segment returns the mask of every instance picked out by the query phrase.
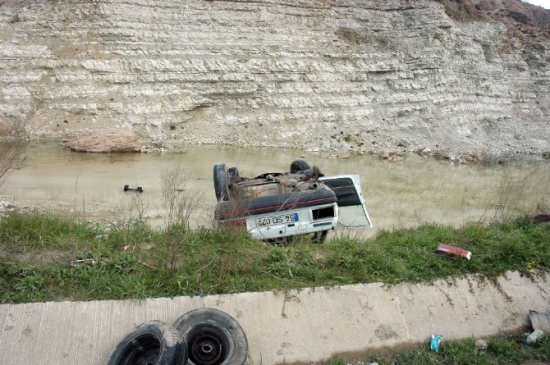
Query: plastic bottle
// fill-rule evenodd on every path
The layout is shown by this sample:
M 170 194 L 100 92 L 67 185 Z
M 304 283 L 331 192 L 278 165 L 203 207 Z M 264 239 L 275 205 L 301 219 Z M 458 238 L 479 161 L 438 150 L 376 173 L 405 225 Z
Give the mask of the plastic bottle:
M 539 329 L 538 329 L 529 334 L 525 342 L 526 345 L 530 345 L 534 343 L 544 335 L 543 331 Z
M 438 352 L 439 351 L 439 347 L 443 337 L 442 335 L 434 334 L 432 334 L 432 337 L 430 345 L 432 351 Z

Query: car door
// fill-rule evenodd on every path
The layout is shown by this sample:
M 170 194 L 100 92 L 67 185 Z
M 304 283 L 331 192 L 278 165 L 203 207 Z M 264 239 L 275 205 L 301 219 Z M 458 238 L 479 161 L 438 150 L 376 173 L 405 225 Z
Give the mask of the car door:
M 343 226 L 349 228 L 361 228 L 372 227 L 372 222 L 364 203 L 364 199 L 362 195 L 360 183 L 360 178 L 358 174 L 347 174 L 343 175 L 320 177 L 319 179 L 336 194 L 339 213 L 338 223 Z

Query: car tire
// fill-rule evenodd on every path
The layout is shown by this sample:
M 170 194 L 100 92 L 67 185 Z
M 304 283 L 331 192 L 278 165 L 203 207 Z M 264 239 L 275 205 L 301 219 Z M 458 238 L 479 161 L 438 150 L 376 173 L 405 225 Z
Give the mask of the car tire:
M 231 185 L 235 183 L 236 182 L 240 181 L 240 177 L 238 169 L 236 167 L 232 167 L 228 169 L 229 183 Z
M 296 160 L 291 163 L 290 168 L 290 172 L 293 173 L 298 173 L 303 172 L 309 169 L 310 169 L 310 165 L 304 160 L 299 159 L 301 160 Z
M 221 200 L 225 201 L 229 200 L 230 196 L 229 189 L 229 175 L 227 167 L 225 163 L 215 164 L 213 171 L 213 176 L 215 192 L 217 200 Z
M 248 350 L 248 344 L 246 336 L 243 330 L 237 321 L 228 314 L 219 310 L 211 308 L 201 308 L 189 312 L 180 317 L 173 325 L 179 332 L 182 338 L 183 343 L 187 346 L 189 356 L 188 359 L 188 364 L 193 365 L 242 365 L 246 361 Z
M 125 192 L 129 190 L 129 185 L 124 185 L 124 188 L 123 189 Z
M 152 321 L 141 324 L 137 327 L 120 342 L 113 353 L 107 365 L 138 365 L 142 364 L 161 365 L 186 365 L 188 356 L 187 350 L 178 331 L 171 325 L 157 321 Z

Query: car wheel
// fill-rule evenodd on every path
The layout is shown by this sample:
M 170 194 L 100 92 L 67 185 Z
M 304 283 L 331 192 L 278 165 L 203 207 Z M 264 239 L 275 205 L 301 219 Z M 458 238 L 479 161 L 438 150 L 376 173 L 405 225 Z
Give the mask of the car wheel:
M 226 313 L 213 308 L 201 308 L 186 313 L 175 322 L 174 327 L 179 331 L 183 341 L 186 345 L 189 353 L 189 359 L 188 363 L 192 365 L 241 365 L 245 362 L 248 351 L 248 344 L 246 336 L 243 330 L 237 321 L 232 317 Z
M 213 171 L 213 176 L 215 192 L 217 200 L 221 200 L 228 201 L 230 196 L 228 182 L 229 184 L 229 175 L 227 167 L 225 163 L 215 164 Z
M 139 326 L 119 343 L 109 360 L 108 365 L 183 365 L 187 363 L 187 351 L 178 331 L 172 326 L 163 322 L 153 321 L 144 323 Z
M 240 181 L 240 177 L 238 169 L 236 167 L 232 167 L 228 169 L 229 183 L 230 184 Z
M 299 173 L 300 171 L 302 172 L 306 170 L 310 169 L 310 165 L 304 160 L 303 160 L 299 159 L 301 160 L 296 160 L 291 163 L 290 168 L 290 172 L 293 173 Z

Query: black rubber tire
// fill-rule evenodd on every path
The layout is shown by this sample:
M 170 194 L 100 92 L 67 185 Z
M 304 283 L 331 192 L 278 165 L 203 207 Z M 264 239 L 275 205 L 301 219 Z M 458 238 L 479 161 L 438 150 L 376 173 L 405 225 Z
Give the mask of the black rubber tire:
M 229 183 L 231 185 L 235 183 L 236 182 L 240 181 L 240 177 L 238 169 L 236 167 L 232 167 L 228 169 Z
M 181 317 L 174 323 L 174 327 L 180 332 L 183 342 L 187 347 L 189 356 L 188 359 L 188 364 L 193 365 L 242 365 L 246 361 L 248 350 L 248 343 L 245 333 L 237 321 L 228 314 L 219 310 L 211 308 L 202 308 L 188 312 Z
M 299 159 L 301 160 L 296 160 L 291 163 L 290 168 L 290 172 L 293 173 L 297 173 L 302 172 L 306 170 L 310 169 L 310 165 L 304 160 Z
M 136 191 L 142 193 L 140 192 L 144 192 L 143 191 L 142 187 L 137 187 Z
M 107 365 L 184 365 L 187 363 L 188 353 L 179 333 L 172 325 L 157 321 L 151 321 L 139 325 L 120 342 L 113 353 Z
M 128 191 L 129 189 L 129 185 L 124 185 L 124 189 L 123 187 L 124 191 Z
M 230 197 L 229 188 L 229 175 L 227 167 L 225 163 L 214 164 L 213 172 L 213 176 L 215 193 L 217 200 L 228 201 Z

